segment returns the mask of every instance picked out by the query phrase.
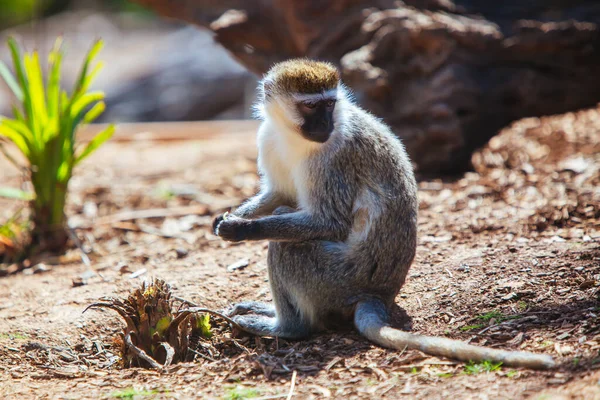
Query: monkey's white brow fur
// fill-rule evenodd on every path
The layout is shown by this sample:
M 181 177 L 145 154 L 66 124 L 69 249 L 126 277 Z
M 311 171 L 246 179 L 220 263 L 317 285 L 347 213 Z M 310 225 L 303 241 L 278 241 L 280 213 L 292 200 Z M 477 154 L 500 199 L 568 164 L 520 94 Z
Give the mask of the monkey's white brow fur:
M 299 102 L 316 102 L 322 100 L 336 100 L 338 93 L 338 89 L 336 88 L 321 93 L 307 94 L 297 93 L 291 94 L 292 98 Z

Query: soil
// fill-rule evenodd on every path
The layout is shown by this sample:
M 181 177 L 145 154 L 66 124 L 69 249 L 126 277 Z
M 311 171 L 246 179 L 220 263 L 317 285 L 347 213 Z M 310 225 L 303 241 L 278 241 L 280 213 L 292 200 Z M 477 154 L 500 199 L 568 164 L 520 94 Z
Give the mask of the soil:
M 0 282 L 0 395 L 2 399 L 167 398 L 286 398 L 293 384 L 293 398 L 523 399 L 600 399 L 600 318 L 600 109 L 593 109 L 559 116 L 521 120 L 503 131 L 473 157 L 475 171 L 447 180 L 420 177 L 420 238 L 417 256 L 406 283 L 397 299 L 396 325 L 417 333 L 449 337 L 492 347 L 549 353 L 560 363 L 553 371 L 532 371 L 485 365 L 472 366 L 426 356 L 416 351 L 390 351 L 371 344 L 353 332 L 328 332 L 300 342 L 234 336 L 224 323 L 213 318 L 215 334 L 194 362 L 174 365 L 165 373 L 140 369 L 120 369 L 115 341 L 124 323 L 112 310 L 82 310 L 104 296 L 124 297 L 142 281 L 155 276 L 171 283 L 175 295 L 217 311 L 238 300 L 270 300 L 266 269 L 266 243 L 227 244 L 210 234 L 211 218 L 253 194 L 257 187 L 255 139 L 251 134 L 222 135 L 202 141 L 109 143 L 80 167 L 72 181 L 68 212 L 81 245 L 91 262 L 83 263 L 80 249 L 74 248 L 61 258 L 49 258 L 17 274 L 6 268 Z M 181 215 L 129 220 L 125 213 L 133 210 L 184 207 Z M 0 185 L 18 185 L 21 177 L 4 159 L 0 160 Z M 2 219 L 23 205 L 1 201 Z

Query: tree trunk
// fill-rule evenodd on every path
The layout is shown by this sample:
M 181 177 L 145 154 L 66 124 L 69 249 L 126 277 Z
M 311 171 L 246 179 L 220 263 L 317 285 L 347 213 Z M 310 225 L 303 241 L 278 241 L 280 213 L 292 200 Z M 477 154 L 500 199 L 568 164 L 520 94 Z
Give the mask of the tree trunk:
M 261 0 L 134 0 L 167 16 L 187 21 L 211 29 L 219 42 L 252 71 L 263 74 L 273 62 L 293 57 L 304 56 L 332 61 L 341 67 L 344 81 L 354 90 L 358 102 L 391 125 L 395 133 L 401 138 L 421 172 L 440 174 L 457 172 L 469 168 L 471 152 L 485 143 L 504 126 L 519 118 L 565 112 L 595 105 L 600 99 L 600 45 L 599 37 L 600 2 L 593 0 L 510 0 L 499 2 L 480 0 L 410 0 L 404 2 L 389 0 Z

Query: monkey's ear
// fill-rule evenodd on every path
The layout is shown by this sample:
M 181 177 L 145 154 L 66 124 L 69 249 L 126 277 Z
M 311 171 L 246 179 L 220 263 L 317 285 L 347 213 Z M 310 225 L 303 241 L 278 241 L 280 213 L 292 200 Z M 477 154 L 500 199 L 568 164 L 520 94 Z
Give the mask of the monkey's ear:
M 261 81 L 262 90 L 266 98 L 272 95 L 274 91 L 275 86 L 273 81 L 270 79 L 266 78 Z

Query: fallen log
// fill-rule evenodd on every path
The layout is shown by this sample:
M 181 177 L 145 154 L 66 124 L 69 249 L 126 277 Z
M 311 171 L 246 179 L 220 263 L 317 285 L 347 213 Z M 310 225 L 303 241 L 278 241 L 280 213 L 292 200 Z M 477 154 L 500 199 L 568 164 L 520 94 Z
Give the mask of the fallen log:
M 486 0 L 409 0 L 405 2 L 388 0 L 290 0 L 268 1 L 228 0 L 134 0 L 166 16 L 186 21 L 213 30 L 216 39 L 252 72 L 263 73 L 274 62 L 292 57 L 305 56 L 333 61 L 340 66 L 346 83 L 353 89 L 359 102 L 389 123 L 404 143 L 421 172 L 439 174 L 455 173 L 469 168 L 472 151 L 485 143 L 503 127 L 519 118 L 567 112 L 596 105 L 600 96 L 600 47 L 600 3 L 593 0 L 546 0 L 490 2 Z

